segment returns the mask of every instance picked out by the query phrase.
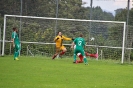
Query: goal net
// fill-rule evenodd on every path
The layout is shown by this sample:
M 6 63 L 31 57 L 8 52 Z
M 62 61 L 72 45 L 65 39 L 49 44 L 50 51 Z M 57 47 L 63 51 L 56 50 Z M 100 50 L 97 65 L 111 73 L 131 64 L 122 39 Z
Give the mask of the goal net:
M 11 37 L 12 29 L 14 26 L 18 28 L 19 30 L 19 37 L 21 41 L 21 55 L 44 55 L 51 56 L 54 54 L 55 50 L 55 44 L 53 41 L 54 37 L 58 34 L 56 33 L 60 31 L 64 34 L 62 35 L 72 38 L 76 38 L 81 33 L 83 34 L 87 44 L 87 48 L 84 50 L 90 53 L 98 53 L 101 59 L 113 59 L 121 61 L 122 64 L 124 59 L 125 35 L 125 27 L 126 23 L 125 22 L 113 21 L 90 20 L 78 19 L 55 18 L 45 17 L 26 16 L 12 15 L 5 15 L 4 18 L 3 40 L 2 55 L 7 54 L 7 55 L 13 53 L 13 49 L 11 46 Z M 73 54 L 73 52 L 70 47 L 72 41 L 63 41 L 68 51 L 65 56 L 72 56 Z

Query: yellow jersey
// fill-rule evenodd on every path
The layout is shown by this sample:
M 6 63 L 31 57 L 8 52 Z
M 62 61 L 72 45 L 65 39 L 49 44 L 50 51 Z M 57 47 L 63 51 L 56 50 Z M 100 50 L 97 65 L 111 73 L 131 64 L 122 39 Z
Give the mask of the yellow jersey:
M 62 45 L 63 40 L 72 40 L 72 38 L 70 38 L 63 36 L 58 36 L 60 35 L 56 36 L 54 40 L 56 44 L 56 47 L 61 47 Z

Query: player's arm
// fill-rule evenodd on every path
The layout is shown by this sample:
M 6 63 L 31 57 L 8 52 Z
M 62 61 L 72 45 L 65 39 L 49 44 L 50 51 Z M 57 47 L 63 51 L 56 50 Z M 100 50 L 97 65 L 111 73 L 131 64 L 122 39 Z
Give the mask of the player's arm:
M 71 38 L 67 38 L 69 37 L 62 36 L 63 40 L 74 40 Z
M 14 38 L 15 40 L 15 32 L 14 34 L 13 32 L 11 41 L 13 45 L 13 47 L 15 47 Z
M 60 38 L 58 36 L 57 37 L 56 36 L 54 40 L 55 42 Z
M 86 46 L 87 44 L 84 39 L 84 49 L 86 49 Z
M 86 49 L 86 45 L 84 45 L 84 49 Z
M 71 47 L 73 49 L 75 44 L 73 41 Z
M 13 47 L 15 47 L 14 40 L 14 39 L 13 37 L 11 41 L 13 45 Z

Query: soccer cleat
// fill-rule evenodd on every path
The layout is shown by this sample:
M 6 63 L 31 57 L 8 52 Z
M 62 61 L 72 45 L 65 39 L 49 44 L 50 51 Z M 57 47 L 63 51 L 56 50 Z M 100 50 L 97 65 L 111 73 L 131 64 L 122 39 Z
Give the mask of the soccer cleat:
M 83 63 L 83 61 L 79 60 L 78 59 L 77 63 Z
M 20 59 L 16 58 L 14 59 L 18 61 Z
M 76 63 L 77 65 L 78 61 L 77 60 L 72 63 Z
M 77 59 L 76 61 L 76 65 L 78 63 Z
M 54 58 L 56 57 L 52 57 L 52 61 Z
M 72 63 L 77 63 L 75 61 Z
M 85 63 L 85 65 L 88 65 L 88 63 Z
M 52 60 L 56 58 L 55 57 L 58 55 L 54 55 L 52 58 Z

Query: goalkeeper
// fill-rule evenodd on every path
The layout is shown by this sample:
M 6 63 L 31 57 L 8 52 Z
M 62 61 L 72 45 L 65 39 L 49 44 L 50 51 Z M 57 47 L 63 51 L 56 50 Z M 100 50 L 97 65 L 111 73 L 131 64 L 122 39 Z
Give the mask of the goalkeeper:
M 67 50 L 65 46 L 63 46 L 62 42 L 63 44 L 63 40 L 74 40 L 71 38 L 69 38 L 62 35 L 62 32 L 58 32 L 58 34 L 54 39 L 55 44 L 56 42 L 56 52 L 53 56 L 52 59 L 56 59 L 55 58 L 59 53 L 59 56 L 63 55 L 63 53 L 64 55 Z M 60 53 L 60 51 L 61 51 L 61 52 Z
M 18 32 L 18 30 L 15 26 L 13 29 L 12 36 L 12 42 L 14 49 L 14 60 L 20 60 L 18 58 L 20 51 L 21 47 L 20 49 L 20 43 L 17 32 Z

